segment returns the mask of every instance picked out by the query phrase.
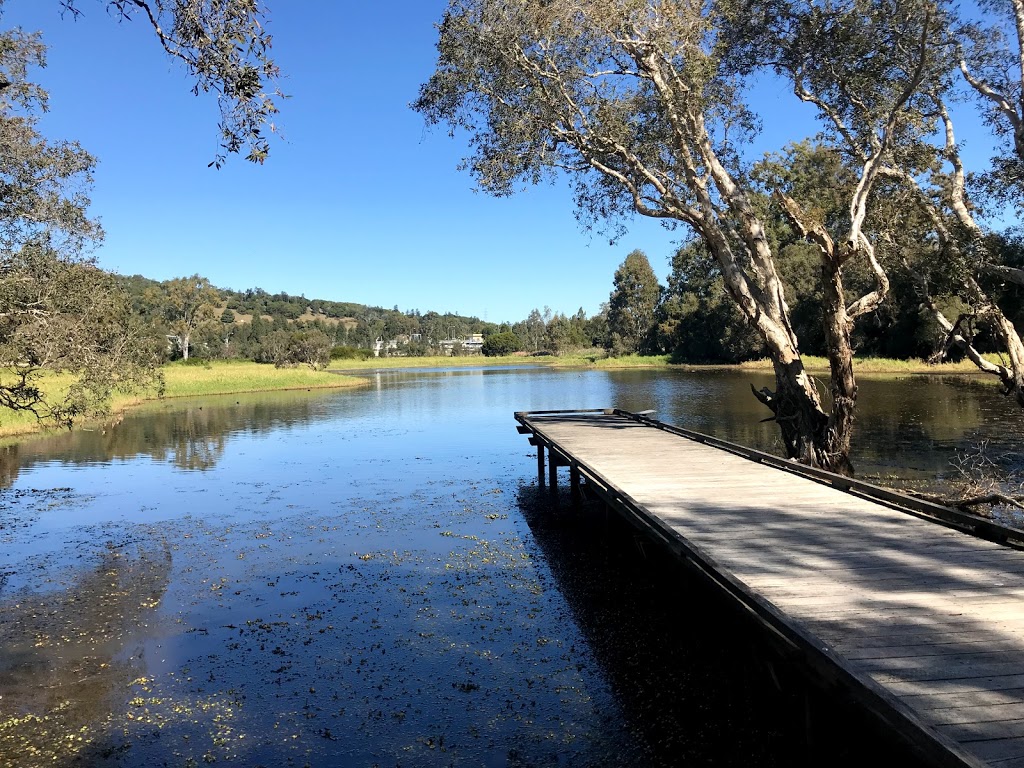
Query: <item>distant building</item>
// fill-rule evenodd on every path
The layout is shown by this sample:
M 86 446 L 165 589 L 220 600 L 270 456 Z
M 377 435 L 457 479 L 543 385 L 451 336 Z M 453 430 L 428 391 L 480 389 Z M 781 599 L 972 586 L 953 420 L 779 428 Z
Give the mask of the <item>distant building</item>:
M 372 347 L 374 356 L 377 357 L 381 356 L 381 352 L 385 352 L 385 356 L 389 356 L 391 351 L 393 350 L 397 351 L 399 347 L 398 339 L 392 339 L 385 342 L 382 337 L 378 337 Z
M 443 354 L 452 355 L 457 346 L 460 349 L 462 354 L 481 354 L 483 343 L 483 335 L 478 333 L 469 335 L 462 339 L 447 339 L 439 342 L 439 346 Z

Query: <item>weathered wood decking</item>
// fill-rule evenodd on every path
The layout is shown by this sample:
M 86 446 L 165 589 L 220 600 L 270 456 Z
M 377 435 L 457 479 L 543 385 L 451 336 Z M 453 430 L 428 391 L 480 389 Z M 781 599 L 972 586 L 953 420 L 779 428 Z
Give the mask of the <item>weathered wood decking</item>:
M 1020 539 L 1024 534 L 878 488 L 812 470 L 618 410 L 603 411 L 516 413 L 520 428 L 537 447 L 541 479 L 547 450 L 552 481 L 557 466 L 569 466 L 575 494 L 581 476 L 588 487 L 660 538 L 729 595 L 743 603 L 783 642 L 801 653 L 817 673 L 842 684 L 936 765 L 1024 766 L 1024 551 L 977 537 Z

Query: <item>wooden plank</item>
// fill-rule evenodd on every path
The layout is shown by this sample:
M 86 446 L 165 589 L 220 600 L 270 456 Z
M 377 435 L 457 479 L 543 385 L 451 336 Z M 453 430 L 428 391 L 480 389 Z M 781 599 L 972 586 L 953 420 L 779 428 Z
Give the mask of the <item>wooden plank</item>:
M 983 706 L 959 706 L 930 710 L 928 720 L 936 726 L 945 725 L 991 722 L 1003 722 L 1013 720 L 1024 720 L 1024 703 L 1018 700 L 1007 703 Z
M 1024 555 L 919 516 L 937 512 L 929 504 L 915 505 L 915 514 L 891 508 L 899 495 L 884 490 L 873 499 L 874 489 L 842 478 L 804 477 L 778 459 L 690 435 L 677 435 L 664 425 L 604 411 L 599 414 L 548 415 L 539 419 L 519 413 L 516 419 L 553 446 L 590 485 L 697 566 L 702 573 L 752 610 L 766 625 L 802 648 L 808 662 L 823 673 L 829 666 L 896 730 L 925 749 L 939 763 L 981 765 L 985 759 L 1014 761 L 1024 711 Z M 973 521 L 956 512 L 945 521 L 1005 536 L 1024 535 Z
M 856 628 L 849 628 L 843 643 L 849 643 L 851 652 L 870 654 L 876 650 L 885 651 L 906 647 L 923 649 L 944 644 L 960 644 L 966 647 L 976 645 L 991 645 L 993 641 L 993 633 L 988 629 L 964 630 L 945 633 L 929 632 L 913 627 L 895 627 L 890 631 L 886 629 L 871 631 L 860 631 Z M 1017 648 L 1024 637 L 1024 629 L 1015 633 L 1009 632 L 1005 640 L 1005 646 Z
M 984 760 L 993 761 L 1020 760 L 1024 759 L 1024 738 L 1014 738 L 1012 739 L 997 739 L 989 741 L 976 741 L 970 743 L 971 750 Z
M 1024 739 L 1024 718 L 1015 720 L 936 725 L 936 729 L 958 742 L 969 742 L 1014 739 Z
M 857 667 L 864 670 L 875 679 L 883 683 L 891 680 L 910 681 L 930 681 L 963 680 L 993 677 L 1003 675 L 1012 675 L 1024 669 L 1018 654 L 1000 654 L 995 661 L 985 654 L 977 655 L 951 654 L 947 656 L 936 656 L 863 660 L 857 663 Z
M 893 679 L 888 681 L 883 684 L 900 697 L 928 694 L 939 694 L 952 695 L 971 692 L 990 691 L 1006 691 L 1014 689 L 1024 688 L 1024 674 L 1009 674 L 988 677 L 965 679 L 916 681 Z
M 902 696 L 902 700 L 919 711 L 924 712 L 930 721 L 937 718 L 948 719 L 950 710 L 965 711 L 975 708 L 993 706 L 1016 705 L 1024 700 L 1024 687 L 1012 688 L 997 690 L 980 690 L 957 693 L 930 691 L 924 694 Z
M 1020 643 L 1004 642 L 995 647 L 986 640 L 965 641 L 958 637 L 954 639 L 947 635 L 931 643 L 882 646 L 855 646 L 848 650 L 843 651 L 843 656 L 852 661 L 865 661 L 906 658 L 916 658 L 920 659 L 934 657 L 945 659 L 952 654 L 962 655 L 971 654 L 976 658 L 983 657 L 995 659 L 999 658 L 1004 659 L 1019 655 Z

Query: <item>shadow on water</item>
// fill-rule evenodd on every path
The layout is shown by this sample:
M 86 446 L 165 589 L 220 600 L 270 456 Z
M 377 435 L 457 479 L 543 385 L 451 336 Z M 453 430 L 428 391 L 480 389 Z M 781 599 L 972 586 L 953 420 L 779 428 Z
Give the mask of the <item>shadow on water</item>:
M 19 756 L 21 765 L 42 764 L 59 765 L 69 746 L 79 746 L 97 721 L 110 721 L 121 708 L 123 693 L 144 678 L 143 650 L 156 609 L 165 594 L 172 569 L 172 554 L 167 542 L 157 534 L 140 530 L 129 539 L 106 541 L 81 562 L 43 567 L 38 574 L 38 589 L 6 595 L 0 603 L 0 649 L 0 723 L 0 755 Z
M 520 489 L 519 505 L 559 587 L 611 688 L 629 729 L 642 747 L 631 764 L 659 765 L 812 766 L 859 766 L 883 760 L 906 766 L 920 766 L 913 755 L 840 692 L 822 690 L 806 677 L 803 670 L 772 650 L 763 631 L 749 616 L 692 574 L 659 544 L 595 501 L 587 501 L 577 510 L 542 487 L 526 486 Z

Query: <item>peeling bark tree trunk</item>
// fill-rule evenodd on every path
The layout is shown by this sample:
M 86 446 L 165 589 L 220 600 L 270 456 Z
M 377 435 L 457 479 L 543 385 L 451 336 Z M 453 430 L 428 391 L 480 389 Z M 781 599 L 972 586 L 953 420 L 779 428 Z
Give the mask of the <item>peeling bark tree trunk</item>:
M 762 286 L 754 287 L 739 267 L 725 235 L 715 222 L 706 220 L 699 231 L 719 263 L 727 289 L 736 304 L 765 341 L 775 374 L 775 391 L 751 388 L 756 398 L 771 410 L 781 433 L 786 457 L 810 465 L 846 474 L 853 472 L 849 459 L 849 436 L 845 442 L 845 452 L 837 450 L 828 428 L 831 418 L 824 412 L 816 385 L 806 371 L 799 353 L 798 340 L 790 322 L 782 282 L 770 259 L 765 260 L 760 271 Z
M 853 467 L 849 459 L 852 430 L 858 390 L 853 369 L 853 350 L 850 338 L 852 322 L 847 312 L 842 279 L 842 268 L 836 265 L 831 259 L 823 258 L 822 271 L 825 326 L 827 355 L 830 362 L 832 406 L 825 443 L 834 471 L 852 475 Z
M 826 453 L 823 449 L 828 417 L 821 408 L 820 399 L 800 360 L 796 359 L 788 363 L 773 361 L 777 389 L 771 393 L 765 388 L 759 391 L 754 390 L 754 395 L 772 411 L 781 432 L 787 457 L 811 465 L 832 469 L 827 463 L 823 463 L 821 459 Z
M 730 295 L 747 321 L 764 339 L 775 370 L 775 391 L 755 392 L 779 425 L 787 457 L 830 470 L 850 473 L 850 434 L 857 394 L 849 336 L 852 320 L 878 307 L 889 285 L 861 228 L 881 159 L 918 115 L 910 100 L 927 75 L 928 50 L 936 31 L 930 6 L 912 5 L 894 26 L 886 14 L 865 17 L 858 7 L 836 12 L 835 19 L 854 39 L 840 48 L 820 44 L 833 33 L 821 25 L 817 10 L 792 7 L 779 28 L 755 30 L 753 49 L 724 33 L 751 20 L 744 10 L 729 4 L 642 2 L 452 0 L 440 26 L 438 66 L 413 106 L 431 122 L 467 131 L 474 152 L 464 163 L 485 190 L 501 196 L 514 192 L 519 181 L 534 183 L 550 171 L 570 176 L 582 217 L 599 221 L 623 214 L 629 206 L 639 215 L 690 226 L 713 254 Z M 750 55 L 789 71 L 796 96 L 814 106 L 833 126 L 833 133 L 863 168 L 849 204 L 851 225 L 835 245 L 820 223 L 820 237 L 807 237 L 822 248 L 826 272 L 829 338 L 834 414 L 825 414 L 815 382 L 805 373 L 761 206 L 754 203 L 754 188 L 735 162 L 735 130 L 744 136 L 750 115 L 733 87 L 738 59 Z M 841 265 L 854 256 L 867 258 L 879 288 L 844 307 Z M 834 66 L 837 51 L 858 61 L 880 36 L 904 43 L 880 52 L 877 76 L 863 79 L 860 67 Z

